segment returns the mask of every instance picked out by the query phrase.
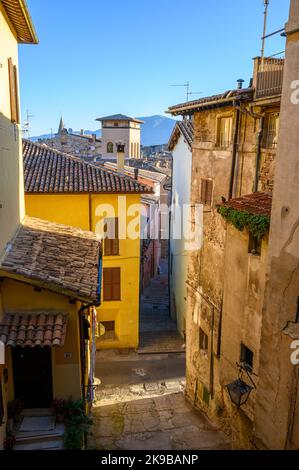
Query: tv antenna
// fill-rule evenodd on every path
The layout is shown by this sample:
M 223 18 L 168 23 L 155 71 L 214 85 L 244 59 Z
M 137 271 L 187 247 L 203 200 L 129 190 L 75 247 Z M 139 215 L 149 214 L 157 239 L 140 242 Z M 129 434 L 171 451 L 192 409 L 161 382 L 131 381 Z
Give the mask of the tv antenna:
M 23 133 L 26 134 L 27 134 L 28 140 L 30 137 L 30 120 L 35 116 L 31 114 L 30 114 L 28 109 L 27 108 L 26 119 L 23 125 Z
M 202 94 L 202 92 L 194 92 L 190 91 L 190 82 L 188 81 L 187 83 L 181 84 L 175 84 L 170 86 L 175 87 L 185 87 L 186 89 L 186 100 L 188 103 L 190 95 L 191 96 L 194 95 Z
M 264 24 L 263 29 L 262 44 L 261 55 L 262 61 L 264 60 L 265 50 L 265 44 L 267 29 L 268 11 L 269 4 L 270 0 L 263 0 L 264 6 Z

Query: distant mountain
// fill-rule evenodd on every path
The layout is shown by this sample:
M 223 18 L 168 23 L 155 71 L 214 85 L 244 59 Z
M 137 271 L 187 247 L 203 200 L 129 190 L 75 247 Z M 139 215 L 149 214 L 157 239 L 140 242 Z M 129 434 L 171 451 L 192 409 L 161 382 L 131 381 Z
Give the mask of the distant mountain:
M 143 121 L 141 137 L 142 142 L 141 142 L 143 146 L 147 146 L 167 144 L 171 134 L 176 121 L 170 118 L 158 115 L 152 115 L 154 116 L 139 117 L 137 118 Z M 36 136 L 31 138 L 32 141 L 36 141 L 39 139 L 47 139 L 51 138 L 51 134 L 42 134 L 44 135 Z M 101 130 L 92 131 L 90 130 L 84 130 L 84 134 L 91 134 L 96 133 L 97 137 L 101 137 Z M 80 134 L 80 131 L 73 131 L 70 129 L 68 130 L 75 134 Z
M 176 121 L 173 119 L 159 115 L 152 115 L 154 116 L 140 117 L 137 118 L 145 122 L 142 126 L 142 132 L 141 137 L 143 147 L 144 146 L 158 145 L 167 144 L 170 137 Z

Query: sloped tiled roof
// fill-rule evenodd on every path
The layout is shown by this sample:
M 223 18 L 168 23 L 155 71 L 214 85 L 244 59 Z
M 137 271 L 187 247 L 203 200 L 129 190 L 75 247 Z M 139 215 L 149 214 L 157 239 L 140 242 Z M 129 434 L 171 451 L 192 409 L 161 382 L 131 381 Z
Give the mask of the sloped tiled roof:
M 175 127 L 170 138 L 168 146 L 169 150 L 173 150 L 177 142 L 180 135 L 182 135 L 186 141 L 187 145 L 188 145 L 190 150 L 191 150 L 193 141 L 194 133 L 194 126 L 192 121 L 188 119 L 184 119 L 183 121 L 179 121 L 177 122 Z
M 124 121 L 129 121 L 138 123 L 142 123 L 144 122 L 140 120 L 126 115 L 120 114 L 117 114 L 113 115 L 107 116 L 100 118 L 95 119 L 98 121 L 109 121 L 113 120 Z
M 253 215 L 261 215 L 269 217 L 271 216 L 272 200 L 272 194 L 263 192 L 257 192 L 247 195 L 245 195 L 239 198 L 232 199 L 226 202 L 219 205 L 219 207 L 228 207 L 234 209 L 238 211 L 242 211 L 247 212 Z
M 99 268 L 101 253 L 101 244 L 94 233 L 67 226 L 52 223 L 34 218 L 26 217 L 22 224 L 17 231 L 13 240 L 7 246 L 6 251 L 0 263 L 0 277 L 10 277 L 24 280 L 35 285 L 88 302 L 97 302 L 99 295 Z
M 28 347 L 49 347 L 56 346 L 60 347 L 64 345 L 66 336 L 67 314 L 60 312 L 38 311 L 40 312 L 18 312 L 6 314 L 0 322 L 0 339 L 6 346 L 17 347 L 15 346 Z
M 197 100 L 186 102 L 169 107 L 166 112 L 173 115 L 187 115 L 202 109 L 207 109 L 212 106 L 220 106 L 227 105 L 235 100 L 251 100 L 253 96 L 254 89 L 252 88 L 229 90 L 223 93 L 202 98 Z
M 151 179 L 157 182 L 163 182 L 167 177 L 166 175 L 159 172 L 152 171 L 142 168 L 135 168 L 125 165 L 124 168 L 125 172 L 134 177 L 135 173 L 136 172 L 133 171 L 138 170 L 138 175 L 145 178 Z M 117 171 L 117 164 L 112 162 L 105 162 L 104 167 L 105 167 L 112 170 L 113 171 Z
M 152 192 L 151 188 L 144 185 L 140 184 L 132 178 L 83 161 L 79 158 L 55 150 L 47 146 L 31 142 L 27 140 L 23 140 L 23 151 L 25 190 L 28 193 L 148 193 Z

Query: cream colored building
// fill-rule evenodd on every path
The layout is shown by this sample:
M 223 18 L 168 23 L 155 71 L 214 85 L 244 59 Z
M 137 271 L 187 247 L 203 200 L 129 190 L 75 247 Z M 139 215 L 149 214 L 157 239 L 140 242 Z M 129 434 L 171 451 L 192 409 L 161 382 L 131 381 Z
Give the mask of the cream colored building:
M 117 156 L 117 143 L 120 142 L 125 145 L 125 153 L 127 158 L 141 158 L 140 144 L 141 126 L 143 121 L 127 116 L 119 114 L 96 119 L 102 124 L 102 151 L 101 149 L 102 158 L 107 159 L 116 160 Z
M 194 128 L 192 120 L 185 119 L 176 124 L 169 142 L 169 150 L 172 151 L 173 157 L 172 186 L 172 199 L 173 211 L 171 215 L 170 228 L 169 278 L 170 288 L 170 296 L 171 314 L 173 318 L 177 323 L 178 330 L 182 337 L 185 337 L 186 324 L 187 292 L 188 252 L 185 244 L 189 241 L 184 237 L 187 227 L 183 227 L 183 223 L 180 210 L 190 202 L 191 190 L 192 160 L 192 145 Z M 175 232 L 179 230 L 178 234 Z

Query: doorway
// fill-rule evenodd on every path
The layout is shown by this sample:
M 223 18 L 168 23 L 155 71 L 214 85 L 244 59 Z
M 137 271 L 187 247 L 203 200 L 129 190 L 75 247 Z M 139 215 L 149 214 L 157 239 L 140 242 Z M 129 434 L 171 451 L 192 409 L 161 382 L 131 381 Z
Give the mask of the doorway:
M 50 407 L 53 399 L 52 369 L 51 348 L 47 347 L 43 348 L 33 348 L 27 347 L 25 348 L 17 347 L 12 349 L 13 370 L 14 382 L 14 392 L 15 398 L 23 398 L 26 408 L 45 408 Z

